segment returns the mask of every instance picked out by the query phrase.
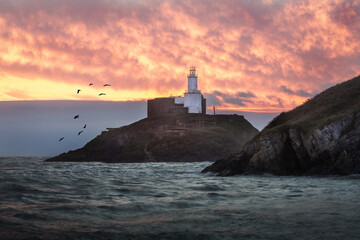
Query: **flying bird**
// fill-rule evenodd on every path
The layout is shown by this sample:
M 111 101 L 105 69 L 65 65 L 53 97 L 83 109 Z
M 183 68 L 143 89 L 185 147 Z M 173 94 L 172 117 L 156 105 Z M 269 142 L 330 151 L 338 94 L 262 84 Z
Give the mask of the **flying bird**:
M 78 95 L 81 90 L 79 89 L 78 89 L 77 92 Z
M 100 93 L 99 96 L 106 95 L 105 93 Z
M 80 131 L 79 133 L 78 131 L 78 135 L 79 135 L 84 131 Z
M 110 84 L 107 84 L 103 85 L 104 87 L 108 86 L 112 86 Z
M 63 140 L 65 138 L 63 137 L 59 139 L 59 142 Z
M 74 118 L 75 119 L 79 118 L 79 115 L 75 115 Z
M 92 86 L 93 84 L 94 83 L 90 83 L 89 86 Z
M 83 128 L 85 129 L 86 127 L 86 123 Z

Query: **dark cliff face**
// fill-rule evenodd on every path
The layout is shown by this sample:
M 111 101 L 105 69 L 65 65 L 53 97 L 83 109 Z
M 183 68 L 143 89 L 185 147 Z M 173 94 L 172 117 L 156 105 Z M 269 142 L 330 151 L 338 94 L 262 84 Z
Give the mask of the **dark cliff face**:
M 106 131 L 101 134 L 88 143 L 82 148 L 77 150 L 67 152 L 46 161 L 90 161 L 113 162 L 143 162 L 160 161 L 164 162 L 177 161 L 214 161 L 220 158 L 224 158 L 230 153 L 236 151 L 246 142 L 259 132 L 253 126 L 241 116 L 235 115 L 218 115 L 214 116 L 208 115 L 185 114 L 183 115 L 171 115 L 147 118 L 127 126 Z
M 360 173 L 360 76 L 328 89 L 307 102 L 291 111 L 279 115 L 262 131 L 241 148 L 240 152 L 225 159 L 217 161 L 212 165 L 204 169 L 203 172 L 215 172 L 222 176 L 226 176 L 238 174 L 250 174 L 269 173 L 277 175 L 306 175 L 351 174 Z

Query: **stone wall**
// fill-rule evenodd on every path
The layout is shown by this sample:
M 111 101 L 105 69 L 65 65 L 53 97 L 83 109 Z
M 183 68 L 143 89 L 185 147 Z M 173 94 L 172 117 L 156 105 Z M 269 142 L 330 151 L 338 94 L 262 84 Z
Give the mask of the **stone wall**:
M 182 104 L 176 104 L 175 102 L 175 98 L 156 98 L 154 99 L 148 100 L 147 105 L 147 117 L 164 115 L 169 114 L 181 114 L 188 113 L 188 108 L 184 107 L 184 105 Z

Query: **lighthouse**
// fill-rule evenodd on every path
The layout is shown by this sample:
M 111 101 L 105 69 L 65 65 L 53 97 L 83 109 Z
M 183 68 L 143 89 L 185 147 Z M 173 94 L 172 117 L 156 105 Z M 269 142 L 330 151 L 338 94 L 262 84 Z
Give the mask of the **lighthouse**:
M 185 91 L 184 96 L 173 97 L 161 98 L 157 98 L 148 100 L 148 117 L 170 114 L 181 114 L 185 113 L 206 114 L 206 100 L 203 96 L 198 88 L 198 76 L 196 72 L 196 68 L 194 67 L 190 67 L 190 71 L 187 75 L 188 81 L 188 89 Z
M 199 76 L 197 76 L 195 67 L 191 67 L 190 69 L 190 73 L 187 75 L 188 79 L 188 93 L 200 93 L 200 92 L 197 88 L 197 77 Z
M 194 66 L 190 68 L 190 72 L 187 76 L 188 78 L 188 88 L 187 92 L 184 93 L 184 107 L 188 107 L 188 113 L 203 113 L 203 97 L 197 85 L 198 75 L 196 74 L 196 70 Z

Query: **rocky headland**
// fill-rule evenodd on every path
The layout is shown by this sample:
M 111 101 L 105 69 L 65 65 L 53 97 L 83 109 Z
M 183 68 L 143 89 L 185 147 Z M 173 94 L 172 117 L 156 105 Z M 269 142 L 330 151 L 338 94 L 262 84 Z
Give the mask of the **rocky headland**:
M 343 175 L 360 173 L 360 76 L 332 87 L 324 91 L 300 106 L 288 112 L 283 112 L 271 121 L 268 126 L 247 143 L 240 148 L 238 152 L 225 159 L 221 159 L 204 169 L 203 172 L 214 172 L 221 176 L 227 176 L 239 174 L 255 174 L 270 173 L 276 175 Z
M 108 129 L 92 140 L 82 148 L 59 155 L 45 161 L 93 161 L 114 163 L 119 162 L 174 162 L 213 161 L 227 156 L 232 152 L 238 151 L 241 146 L 258 133 L 258 130 L 251 125 L 243 116 L 235 115 L 219 115 L 177 114 L 146 118 L 127 126 L 118 128 Z

